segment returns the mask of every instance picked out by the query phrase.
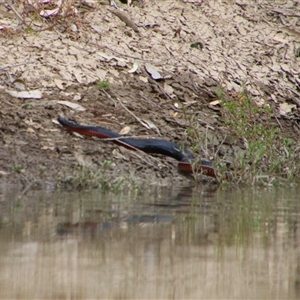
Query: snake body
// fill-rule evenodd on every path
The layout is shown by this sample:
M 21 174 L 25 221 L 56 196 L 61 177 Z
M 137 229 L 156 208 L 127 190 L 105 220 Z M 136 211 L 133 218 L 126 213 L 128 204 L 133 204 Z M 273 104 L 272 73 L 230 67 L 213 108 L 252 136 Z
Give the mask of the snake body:
M 186 174 L 191 174 L 195 172 L 201 172 L 206 175 L 212 177 L 216 177 L 216 174 L 211 162 L 206 160 L 202 160 L 200 165 L 195 171 L 192 165 L 194 158 L 193 154 L 188 150 L 172 142 L 163 139 L 149 138 L 136 138 L 126 137 L 100 126 L 86 126 L 73 123 L 59 116 L 58 121 L 63 127 L 69 131 L 78 133 L 87 136 L 94 136 L 103 139 L 109 139 L 116 144 L 124 147 L 133 151 L 139 150 L 149 154 L 159 154 L 171 157 L 179 161 L 178 166 L 179 172 Z

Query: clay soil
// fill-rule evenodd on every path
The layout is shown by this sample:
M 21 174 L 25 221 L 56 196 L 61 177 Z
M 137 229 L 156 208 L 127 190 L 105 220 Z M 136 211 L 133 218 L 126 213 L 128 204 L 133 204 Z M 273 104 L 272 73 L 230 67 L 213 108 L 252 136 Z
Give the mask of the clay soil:
M 191 140 L 187 132 L 196 125 L 206 142 L 198 151 L 199 157 L 214 160 L 216 151 L 223 142 L 222 149 L 216 155 L 220 158 L 234 156 L 233 146 L 224 142 L 223 137 L 228 134 L 220 106 L 215 101 L 221 86 L 224 98 L 238 101 L 238 94 L 247 89 L 256 105 L 269 105 L 275 108 L 274 123 L 280 126 L 282 134 L 296 139 L 299 134 L 300 72 L 300 7 L 298 1 L 193 1 L 187 2 L 168 0 L 164 1 L 134 1 L 131 6 L 115 1 L 118 8 L 127 18 L 117 16 L 108 1 L 88 2 L 64 1 L 61 14 L 47 18 L 32 15 L 50 7 L 28 7 L 27 1 L 17 1 L 9 5 L 2 4 L 0 12 L 1 37 L 0 50 L 0 180 L 2 184 L 19 183 L 32 186 L 53 187 L 58 182 L 75 175 L 83 169 L 100 170 L 115 177 L 137 178 L 150 184 L 171 182 L 175 183 L 188 180 L 177 173 L 177 161 L 164 157 L 152 157 L 120 148 L 109 142 L 102 142 L 93 138 L 80 137 L 65 131 L 56 121 L 58 115 L 81 124 L 100 125 L 131 136 L 151 136 L 174 141 L 190 148 Z M 23 90 L 41 93 L 41 97 L 29 98 L 15 94 Z M 147 63 L 162 76 L 157 80 L 146 69 Z M 103 82 L 109 82 L 109 87 L 103 88 Z M 197 42 L 198 48 L 190 47 Z

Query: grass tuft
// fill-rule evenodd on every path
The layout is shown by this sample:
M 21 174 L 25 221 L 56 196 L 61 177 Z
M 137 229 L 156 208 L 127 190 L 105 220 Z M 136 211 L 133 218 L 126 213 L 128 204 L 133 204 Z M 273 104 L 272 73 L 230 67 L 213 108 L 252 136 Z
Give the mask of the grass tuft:
M 289 182 L 294 181 L 299 174 L 300 158 L 300 147 L 299 143 L 282 131 L 273 108 L 268 105 L 258 106 L 246 90 L 242 90 L 235 99 L 227 99 L 224 94 L 222 87 L 217 90 L 216 94 L 221 106 L 221 110 L 222 124 L 225 124 L 224 132 L 224 136 L 220 138 L 215 131 L 211 130 L 208 125 L 205 129 L 199 123 L 193 114 L 184 113 L 186 119 L 189 123 L 189 127 L 187 131 L 187 136 L 191 141 L 193 153 L 202 153 L 204 157 L 213 160 L 218 171 L 220 182 L 225 179 L 235 183 L 257 185 L 255 184 L 268 185 L 274 185 L 283 182 Z
M 87 166 L 77 165 L 73 170 L 72 174 L 68 174 L 65 170 L 63 173 L 58 174 L 56 182 L 58 187 L 65 189 L 75 189 L 79 190 L 92 189 L 100 189 L 103 191 L 112 191 L 116 193 L 123 191 L 128 188 L 133 189 L 137 189 L 140 184 L 138 181 L 138 179 L 133 176 L 123 175 L 117 176 L 112 173 L 109 169 L 112 163 L 111 161 L 105 161 L 99 166 Z
M 109 81 L 107 80 L 102 81 L 97 82 L 97 84 L 96 84 L 99 89 L 103 89 L 105 90 L 109 89 L 110 85 Z

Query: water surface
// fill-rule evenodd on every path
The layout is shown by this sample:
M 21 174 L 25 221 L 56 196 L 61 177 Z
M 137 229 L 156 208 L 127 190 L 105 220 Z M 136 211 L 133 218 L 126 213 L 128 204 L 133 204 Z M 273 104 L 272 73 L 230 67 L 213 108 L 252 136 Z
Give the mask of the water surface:
M 279 299 L 300 299 L 300 239 L 299 222 L 300 218 L 299 190 L 292 188 L 232 190 L 217 189 L 213 186 L 206 185 L 197 187 L 183 187 L 175 189 L 145 188 L 142 193 L 122 193 L 117 195 L 98 191 L 77 192 L 20 191 L 2 188 L 0 198 L 0 299 L 6 299 L 133 299 Z

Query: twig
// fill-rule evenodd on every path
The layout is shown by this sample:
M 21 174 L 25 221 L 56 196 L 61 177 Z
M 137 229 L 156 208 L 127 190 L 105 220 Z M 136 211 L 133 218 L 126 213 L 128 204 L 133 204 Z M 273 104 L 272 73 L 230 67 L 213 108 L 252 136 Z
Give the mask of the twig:
M 29 183 L 31 184 L 28 184 L 26 188 L 22 191 L 18 197 L 18 199 L 20 199 L 22 195 L 23 197 L 27 192 L 28 190 L 32 188 L 33 184 L 34 183 Z
M 115 107 L 116 107 L 116 103 L 114 99 L 104 90 L 106 89 L 102 89 L 102 90 L 106 95 L 109 99 L 113 101 Z
M 228 134 L 226 133 L 223 140 L 222 140 L 214 154 L 215 158 L 216 156 L 219 152 L 226 139 Z
M 157 104 L 140 93 L 137 93 L 139 97 L 140 97 L 148 102 L 150 102 L 150 104 L 159 108 L 162 109 L 161 106 Z
M 129 113 L 141 124 L 148 129 L 155 129 L 158 134 L 161 135 L 159 130 L 154 124 L 153 127 L 150 127 L 148 123 L 147 124 L 146 120 L 144 121 L 138 117 L 133 113 L 123 104 L 119 98 L 117 98 L 117 99 L 122 107 Z
M 132 154 L 144 162 L 153 167 L 159 170 L 160 170 L 159 165 L 158 167 L 159 162 L 160 161 L 156 158 L 152 156 L 147 155 L 146 157 L 150 159 L 148 160 L 152 160 L 156 162 L 156 164 L 151 162 L 146 159 L 145 159 L 136 153 L 133 152 Z M 138 153 L 143 153 L 141 154 L 145 155 L 147 154 L 142 151 L 138 149 L 137 150 Z
M 194 81 L 191 73 L 189 73 L 189 78 L 194 91 L 196 94 L 198 92 L 198 88 L 195 83 Z
M 7 4 L 12 10 L 20 20 L 22 23 L 25 23 L 23 18 L 22 17 L 15 8 L 12 3 L 9 2 L 11 1 L 6 1 Z
M 291 101 L 292 101 L 298 106 L 296 107 L 300 107 L 300 100 L 298 100 L 300 97 L 300 93 L 297 92 L 290 88 L 287 88 L 290 92 L 296 96 L 297 97 L 291 97 Z
M 171 96 L 158 84 L 155 80 L 150 77 L 148 77 L 150 83 L 152 83 L 158 87 L 158 88 L 166 97 L 167 98 L 171 100 L 172 100 Z
M 139 56 L 136 56 L 130 55 L 116 51 L 115 49 L 112 49 L 107 46 L 104 46 L 100 47 L 101 49 L 102 47 L 107 49 L 110 51 L 123 57 L 126 57 L 131 58 L 137 60 L 142 60 Z M 98 46 L 100 45 L 90 43 L 93 45 Z M 143 60 L 145 61 L 146 61 L 148 60 Z M 149 62 L 151 61 L 150 59 Z
M 117 10 L 118 8 L 118 7 L 114 0 L 110 0 L 110 5 L 116 8 Z
M 205 154 L 207 157 L 208 153 L 208 126 L 206 126 L 205 142 Z
M 275 119 L 281 130 L 283 130 L 283 128 L 281 124 L 276 115 L 275 116 L 274 115 Z
M 149 165 L 159 170 L 161 169 L 158 165 L 160 160 L 152 156 L 146 155 L 148 154 L 139 149 L 126 143 L 127 142 L 123 142 L 123 139 L 129 138 L 130 137 L 123 136 L 118 136 L 120 137 L 110 138 L 101 138 L 101 141 L 116 141 L 122 144 L 122 146 L 128 150 L 131 150 L 131 152 L 130 153 Z M 150 159 L 148 160 L 146 159 L 136 153 L 139 153 L 143 155 L 148 158 Z M 131 139 L 132 138 L 140 138 L 137 136 L 130 136 Z M 153 163 L 150 161 L 149 160 L 152 160 L 156 163 Z M 132 152 L 132 151 L 134 151 L 136 152 Z
M 140 33 L 139 29 L 138 28 L 133 21 L 132 21 L 123 13 L 119 10 L 113 9 L 115 10 L 111 9 L 108 9 L 109 11 L 118 17 L 119 17 L 119 19 L 123 21 L 126 25 L 132 28 L 135 32 Z
M 116 98 L 122 107 L 130 114 L 141 124 L 148 129 L 155 129 L 158 134 L 161 135 L 159 130 L 154 124 L 153 127 L 151 127 L 146 123 L 148 122 L 144 121 L 138 117 L 132 112 L 123 104 L 119 98 Z M 115 105 L 115 102 L 113 98 L 104 90 L 103 91 L 114 103 Z
M 14 65 L 7 66 L 0 68 L 0 71 L 7 69 L 10 69 L 11 68 L 20 66 L 35 63 L 33 61 L 31 62 L 27 62 Z
M 143 155 L 144 155 L 151 160 L 152 160 L 158 164 L 159 162 L 160 161 L 156 158 L 152 156 L 147 155 L 147 154 L 141 150 L 135 147 L 131 146 L 130 145 L 131 149 L 129 149 L 138 152 L 136 153 L 134 153 L 136 152 L 129 152 L 144 162 L 151 166 L 155 168 L 160 169 L 156 164 L 149 161 L 141 156 L 137 154 L 138 153 L 140 153 Z M 121 137 L 100 139 L 102 140 L 100 141 L 118 141 L 122 143 L 124 142 L 121 140 L 127 137 L 121 136 Z M 124 143 L 125 146 L 123 147 L 126 148 L 128 151 L 128 144 Z M 139 138 L 136 136 L 130 136 L 130 138 Z
M 101 141 L 119 141 L 117 142 L 121 143 L 125 145 L 122 147 L 129 149 L 129 148 L 133 150 L 134 151 L 142 151 L 137 148 L 133 146 L 131 146 L 124 142 L 123 140 L 127 138 L 134 139 L 139 139 L 143 138 L 148 139 L 149 137 L 150 136 L 144 137 L 146 136 L 130 136 L 120 135 L 122 136 L 111 138 L 101 138 Z M 77 135 L 83 136 L 84 135 L 77 132 L 72 132 L 75 133 Z M 92 135 L 91 137 L 94 137 L 100 139 L 96 136 Z
M 141 119 L 138 117 L 132 112 L 122 103 L 120 99 L 117 98 L 117 99 L 122 107 L 130 114 L 140 123 L 143 125 L 144 125 Z
M 273 12 L 284 15 L 284 16 L 299 17 L 300 17 L 300 14 L 295 13 L 295 11 L 293 10 L 287 11 L 289 10 L 273 9 L 272 12 Z

